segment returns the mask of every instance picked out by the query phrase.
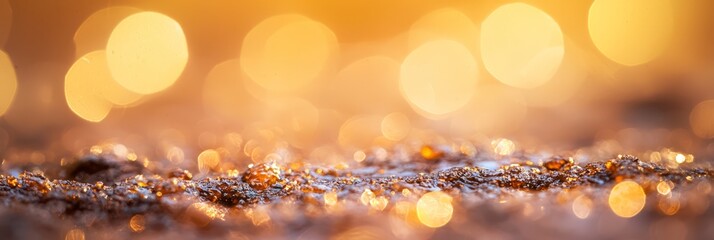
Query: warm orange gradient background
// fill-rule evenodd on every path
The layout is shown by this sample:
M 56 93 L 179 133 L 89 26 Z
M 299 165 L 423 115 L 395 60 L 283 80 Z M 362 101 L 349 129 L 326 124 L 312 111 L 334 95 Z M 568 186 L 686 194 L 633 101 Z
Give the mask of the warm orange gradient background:
M 714 135 L 714 105 L 705 100 L 714 99 L 714 20 L 710 15 L 714 7 L 710 1 L 550 1 L 544 0 L 516 1 L 174 1 L 0 1 L 0 47 L 9 60 L 0 55 L 0 152 L 11 155 L 38 149 L 61 149 L 75 151 L 103 141 L 123 142 L 141 152 L 163 156 L 178 154 L 176 149 L 211 149 L 225 140 L 282 139 L 292 147 L 311 152 L 335 147 L 351 152 L 376 146 L 388 148 L 401 141 L 438 142 L 445 138 L 507 137 L 525 142 L 565 149 L 611 138 L 628 139 L 659 139 L 635 141 L 634 148 L 673 147 L 689 152 L 712 152 L 708 139 Z M 119 28 L 117 24 L 128 15 L 149 11 L 162 16 L 159 20 L 148 18 Z M 72 66 L 83 57 L 109 69 Z M 11 88 L 10 60 L 15 72 L 17 89 L 14 94 L 5 93 Z M 102 96 L 83 97 L 88 88 Z M 329 157 L 317 153 L 311 155 L 329 162 Z M 260 157 L 268 156 L 272 148 L 266 148 Z

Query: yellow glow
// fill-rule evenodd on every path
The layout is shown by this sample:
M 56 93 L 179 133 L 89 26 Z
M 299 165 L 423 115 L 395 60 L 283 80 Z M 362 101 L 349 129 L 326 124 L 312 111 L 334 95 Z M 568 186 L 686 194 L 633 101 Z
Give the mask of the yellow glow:
M 588 18 L 588 29 L 593 42 L 600 52 L 613 61 L 621 64 L 630 66 L 645 63 L 655 58 L 667 47 L 673 32 L 673 11 L 669 0 L 595 0 L 590 7 Z
M 232 59 L 218 64 L 207 74 L 204 85 L 203 92 L 203 98 L 206 108 L 213 113 L 215 113 L 222 117 L 227 117 L 235 120 L 248 121 L 256 117 L 256 105 L 258 105 L 257 100 L 248 93 L 243 85 L 244 80 L 241 73 L 239 59 Z
M 686 160 L 686 156 L 680 153 L 677 153 L 675 157 L 675 161 L 680 164 L 685 162 Z
M 608 203 L 612 211 L 618 216 L 624 218 L 631 218 L 638 214 L 644 207 L 646 200 L 646 196 L 642 187 L 634 181 L 626 180 L 625 181 L 618 183 L 611 191 L 609 196 Z
M 132 7 L 120 6 L 103 8 L 89 16 L 78 28 L 74 35 L 75 51 L 77 57 L 79 57 L 93 51 L 105 49 L 112 30 L 119 22 L 128 16 L 141 11 L 140 9 Z
M 13 101 L 17 88 L 17 81 L 15 73 L 14 66 L 11 61 L 11 60 L 7 54 L 0 49 L 0 117 L 4 114 L 10 106 Z
M 398 83 L 400 63 L 389 57 L 376 55 L 364 58 L 354 61 L 339 71 L 336 77 L 328 83 L 328 87 L 325 93 L 327 99 L 326 103 L 331 104 L 330 107 L 336 108 L 345 113 L 363 114 L 372 113 L 386 113 L 407 105 L 399 93 L 399 88 Z M 364 92 L 370 92 L 369 97 L 364 96 Z
M 359 115 L 351 118 L 344 122 L 340 128 L 338 135 L 338 141 L 341 146 L 346 147 L 357 147 L 355 148 L 365 149 L 374 145 L 374 140 L 382 135 L 381 128 L 382 117 L 373 115 Z
M 100 50 L 102 51 L 97 51 L 86 54 L 83 58 L 87 59 L 94 64 L 92 64 L 91 75 L 99 88 L 99 94 L 106 100 L 115 105 L 122 106 L 132 105 L 141 99 L 142 95 L 130 91 L 118 84 L 112 77 L 109 71 L 106 58 L 106 51 Z
M 335 192 L 326 192 L 323 197 L 324 199 L 325 205 L 329 206 L 333 206 L 336 205 L 338 198 L 337 193 Z
M 519 130 L 527 114 L 527 110 L 523 96 L 517 90 L 502 84 L 490 84 L 488 85 L 480 85 L 473 99 L 455 117 L 451 119 L 451 128 L 453 132 L 460 135 L 471 134 L 486 134 L 501 135 Z
M 389 201 L 390 200 L 383 196 L 379 196 L 379 197 L 373 198 L 369 201 L 371 207 L 376 210 L 382 211 L 385 209 L 389 202 Z
M 142 94 L 151 94 L 164 90 L 173 84 L 181 74 L 188 60 L 188 50 L 186 40 L 182 29 L 178 22 L 165 15 L 154 12 L 140 12 L 132 15 L 124 19 L 115 27 L 110 36 L 106 47 L 108 65 L 113 78 L 122 86 L 131 91 Z
M 135 232 L 142 232 L 145 228 L 145 219 L 143 215 L 139 214 L 133 216 L 132 217 L 129 222 L 129 226 L 132 231 Z
M 358 162 L 361 162 L 365 160 L 366 158 L 366 154 L 362 151 L 356 151 L 353 155 L 353 159 Z
M 463 45 L 474 53 L 476 53 L 478 41 L 478 29 L 471 19 L 463 13 L 453 8 L 442 8 L 430 12 L 423 16 L 412 25 L 408 33 L 408 44 L 411 50 L 430 41 L 445 39 L 456 41 Z
M 690 114 L 689 121 L 693 132 L 699 137 L 709 139 L 714 137 L 714 121 L 711 120 L 714 119 L 714 100 L 706 100 L 696 105 Z
M 579 195 L 573 202 L 572 206 L 572 210 L 575 216 L 581 219 L 587 219 L 591 212 L 593 207 L 593 203 L 591 199 L 584 195 Z
M 453 212 L 452 197 L 445 193 L 438 191 L 434 192 L 430 192 L 423 195 L 418 201 L 416 207 L 419 221 L 426 226 L 432 228 L 437 228 L 446 225 L 451 220 Z
M 563 35 L 557 22 L 546 13 L 535 7 L 522 3 L 513 3 L 501 6 L 492 12 L 481 24 L 481 56 L 485 67 L 490 74 L 503 83 L 514 87 L 525 88 L 532 88 L 543 85 L 550 80 L 557 71 L 563 59 L 564 53 L 564 44 Z
M 106 76 L 102 76 L 103 72 L 106 68 L 105 61 L 96 59 L 104 55 L 100 52 L 92 52 L 77 60 L 68 71 L 65 77 L 64 91 L 67 104 L 74 113 L 85 120 L 93 122 L 100 122 L 108 115 L 113 105 L 102 96 L 103 84 L 107 81 Z
M 496 139 L 491 142 L 492 147 L 494 148 L 494 152 L 499 155 L 504 156 L 512 155 L 516 148 L 516 146 L 514 142 L 508 139 Z
M 365 189 L 361 195 L 360 198 L 360 202 L 364 205 L 370 205 L 370 202 L 377 197 L 376 196 L 370 189 Z
M 212 149 L 207 149 L 209 150 L 205 150 L 199 154 L 198 159 L 198 165 L 199 171 L 204 172 L 208 172 L 212 169 L 216 167 L 217 167 L 220 162 L 220 155 L 217 151 Z
M 460 109 L 470 100 L 476 89 L 477 76 L 478 72 L 476 63 L 469 50 L 457 42 L 449 40 L 439 40 L 426 43 L 411 52 L 406 58 L 402 64 L 400 72 L 400 88 L 406 100 L 417 108 L 435 116 L 426 117 L 438 117 Z
M 388 115 L 382 120 L 381 125 L 381 129 L 383 136 L 390 140 L 395 141 L 399 141 L 406 137 L 409 133 L 411 129 L 411 124 L 409 118 L 405 115 L 399 112 L 395 112 Z
M 332 31 L 322 24 L 299 15 L 279 15 L 265 20 L 253 28 L 245 37 L 241 50 L 241 67 L 251 80 L 266 90 L 277 92 L 288 92 L 299 90 L 319 77 L 337 50 L 337 40 Z
M 85 240 L 85 233 L 80 229 L 76 228 L 68 231 L 65 236 L 65 240 Z
M 656 188 L 659 194 L 660 193 L 662 195 L 668 195 L 671 191 L 673 184 L 667 181 L 662 181 L 657 184 Z

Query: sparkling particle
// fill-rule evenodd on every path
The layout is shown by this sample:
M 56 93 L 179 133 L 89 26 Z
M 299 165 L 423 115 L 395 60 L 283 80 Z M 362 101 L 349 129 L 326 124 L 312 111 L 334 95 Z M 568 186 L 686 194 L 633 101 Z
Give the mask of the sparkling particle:
M 243 175 L 242 180 L 247 183 L 253 188 L 259 190 L 264 190 L 278 183 L 281 179 L 281 171 L 279 167 L 274 162 L 272 163 L 260 164 L 248 169 Z
M 369 189 L 365 189 L 361 196 L 360 197 L 360 202 L 364 205 L 369 205 L 372 199 L 373 199 L 377 196 Z
M 493 148 L 495 153 L 502 156 L 506 156 L 510 155 L 514 152 L 516 147 L 514 142 L 508 139 L 496 139 L 491 142 Z
M 451 220 L 453 212 L 452 197 L 445 193 L 438 191 L 434 192 L 430 192 L 422 196 L 418 201 L 416 206 L 417 210 L 417 215 L 421 223 L 430 228 L 437 228 L 446 225 Z
M 430 146 L 426 146 L 426 145 L 421 148 L 420 153 L 423 158 L 427 160 L 434 160 L 442 157 L 444 153 L 438 150 L 437 150 Z

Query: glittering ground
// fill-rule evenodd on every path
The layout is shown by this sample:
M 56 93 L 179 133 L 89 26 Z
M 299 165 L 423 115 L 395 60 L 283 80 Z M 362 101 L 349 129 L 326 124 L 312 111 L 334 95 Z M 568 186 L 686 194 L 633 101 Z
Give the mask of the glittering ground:
M 534 238 L 596 239 L 611 238 L 642 239 L 711 239 L 714 235 L 714 213 L 709 206 L 713 198 L 711 182 L 714 170 L 686 165 L 685 159 L 675 154 L 671 162 L 642 160 L 630 155 L 619 155 L 608 158 L 583 161 L 573 157 L 508 152 L 506 157 L 497 154 L 448 152 L 435 147 L 425 146 L 406 160 L 381 159 L 367 154 L 357 166 L 318 167 L 296 162 L 281 164 L 274 162 L 252 165 L 248 169 L 211 172 L 195 178 L 189 170 L 175 169 L 163 172 L 147 168 L 134 158 L 119 157 L 115 154 L 99 151 L 90 152 L 71 162 L 58 165 L 4 167 L 0 180 L 0 230 L 8 239 L 92 239 L 137 238 L 141 239 L 170 238 L 190 239 L 221 238 L 244 239 L 264 238 L 315 239 L 447 239 L 460 238 L 511 239 Z

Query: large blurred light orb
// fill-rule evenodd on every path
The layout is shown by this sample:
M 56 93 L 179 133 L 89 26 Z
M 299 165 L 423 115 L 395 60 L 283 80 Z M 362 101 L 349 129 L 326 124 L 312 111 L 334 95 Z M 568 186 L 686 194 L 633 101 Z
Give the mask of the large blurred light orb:
M 468 49 L 458 42 L 447 40 L 437 40 L 422 45 L 410 53 L 403 62 L 400 71 L 400 87 L 403 95 L 413 106 L 429 114 L 439 117 L 457 110 L 461 108 L 470 100 L 476 89 L 478 71 L 476 62 Z
M 698 137 L 708 139 L 714 138 L 714 100 L 708 100 L 699 103 L 694 107 L 690 114 L 689 120 L 692 130 Z
M 481 57 L 487 71 L 502 83 L 519 88 L 532 88 L 543 85 L 550 80 L 557 71 L 563 59 L 564 53 L 564 42 L 562 32 L 557 22 L 546 13 L 535 7 L 522 3 L 513 3 L 501 6 L 492 12 L 481 24 Z
M 593 42 L 600 52 L 613 61 L 623 65 L 629 66 L 642 64 L 650 61 L 661 54 L 671 39 L 673 30 L 673 11 L 669 0 L 595 0 L 590 7 L 588 18 L 588 29 Z
M 110 71 L 115 80 L 122 86 L 134 92 L 142 94 L 151 94 L 164 90 L 173 84 L 182 73 L 188 60 L 188 50 L 185 36 L 179 23 L 167 16 L 156 12 L 140 12 L 132 15 L 124 19 L 115 27 L 110 36 L 107 45 L 107 58 Z
M 318 78 L 337 51 L 337 40 L 333 32 L 322 24 L 302 16 L 293 14 L 276 16 L 266 19 L 250 30 L 243 42 L 240 58 L 242 70 L 257 84 L 268 91 L 277 92 L 291 92 L 301 89 Z
M 104 99 L 117 106 L 127 106 L 135 103 L 141 99 L 143 95 L 130 91 L 120 85 L 113 79 L 108 67 L 107 60 L 106 51 L 102 50 L 98 51 L 94 51 L 84 55 L 83 58 L 92 63 L 94 77 L 93 78 L 100 94 Z
M 626 180 L 615 185 L 611 191 L 608 199 L 608 203 L 613 213 L 622 218 L 630 218 L 636 215 L 644 208 L 646 201 L 646 195 L 642 187 L 637 183 L 631 180 Z
M 64 91 L 66 101 L 70 109 L 78 116 L 90 122 L 100 122 L 108 115 L 113 105 L 102 96 L 101 91 L 101 81 L 97 81 L 97 78 L 101 78 L 102 72 L 105 67 L 105 62 L 96 60 L 96 56 L 101 56 L 101 52 L 92 52 L 78 59 L 70 68 L 65 77 Z
M 83 56 L 83 55 L 92 51 L 101 50 L 105 49 L 110 35 L 115 26 L 126 17 L 136 13 L 141 12 L 141 10 L 137 8 L 124 6 L 116 6 L 102 9 L 89 16 L 78 28 L 74 35 L 75 51 L 77 57 Z
M 17 88 L 17 81 L 15 73 L 14 66 L 11 61 L 11 60 L 7 54 L 0 49 L 0 116 L 2 116 L 7 110 L 13 101 Z

